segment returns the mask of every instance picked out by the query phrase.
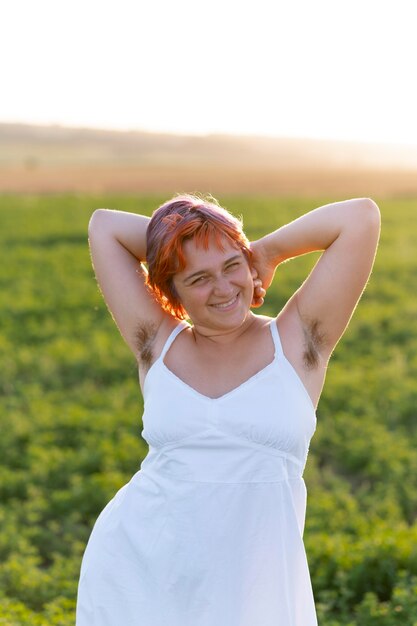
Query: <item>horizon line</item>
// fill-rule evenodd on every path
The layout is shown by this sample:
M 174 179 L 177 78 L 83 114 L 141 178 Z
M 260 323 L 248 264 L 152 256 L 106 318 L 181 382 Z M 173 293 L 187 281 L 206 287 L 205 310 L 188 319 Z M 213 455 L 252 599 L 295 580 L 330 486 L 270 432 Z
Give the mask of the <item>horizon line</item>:
M 19 126 L 29 126 L 47 128 L 59 128 L 71 130 L 86 130 L 125 134 L 138 133 L 153 135 L 165 135 L 181 137 L 230 137 L 228 138 L 246 137 L 256 139 L 267 139 L 309 141 L 314 141 L 355 144 L 378 145 L 400 147 L 417 148 L 417 143 L 410 143 L 390 140 L 350 139 L 339 137 L 332 137 L 305 135 L 301 136 L 297 135 L 280 135 L 246 131 L 238 132 L 216 131 L 193 132 L 166 130 L 154 130 L 143 128 L 124 128 L 65 123 L 59 122 L 45 122 L 14 120 L 0 120 L 0 125 Z

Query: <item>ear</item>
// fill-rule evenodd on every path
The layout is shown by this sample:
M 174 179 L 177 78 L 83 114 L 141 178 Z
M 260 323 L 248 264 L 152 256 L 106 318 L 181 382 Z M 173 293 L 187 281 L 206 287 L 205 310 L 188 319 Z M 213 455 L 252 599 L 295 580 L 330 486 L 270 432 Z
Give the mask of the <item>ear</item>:
M 258 277 L 258 273 L 254 266 L 251 266 L 250 269 L 252 278 L 255 279 Z

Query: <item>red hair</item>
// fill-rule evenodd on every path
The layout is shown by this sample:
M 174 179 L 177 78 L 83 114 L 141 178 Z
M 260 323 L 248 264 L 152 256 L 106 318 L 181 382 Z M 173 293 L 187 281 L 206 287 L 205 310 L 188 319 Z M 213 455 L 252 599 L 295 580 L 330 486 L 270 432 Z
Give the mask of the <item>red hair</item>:
M 216 245 L 223 251 L 222 240 L 227 239 L 235 247 L 241 249 L 250 265 L 251 259 L 251 253 L 248 240 L 242 229 L 242 220 L 237 218 L 221 207 L 213 196 L 203 197 L 190 194 L 178 194 L 170 200 L 161 205 L 152 215 L 146 234 L 146 261 L 148 268 L 146 283 L 151 289 L 163 309 L 179 319 L 184 319 L 188 316 L 180 301 L 173 282 L 173 276 L 184 269 L 186 264 L 183 247 L 184 242 L 190 239 L 195 239 L 197 244 L 208 250 L 210 238 L 214 239 Z

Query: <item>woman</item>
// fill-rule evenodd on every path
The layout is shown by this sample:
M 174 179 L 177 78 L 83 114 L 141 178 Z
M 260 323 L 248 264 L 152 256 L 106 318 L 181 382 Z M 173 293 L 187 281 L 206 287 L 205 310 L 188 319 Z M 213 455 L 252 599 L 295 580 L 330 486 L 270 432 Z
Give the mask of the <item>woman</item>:
M 315 413 L 330 356 L 347 325 L 370 274 L 380 232 L 380 212 L 374 201 L 365 197 L 324 205 L 250 244 L 239 221 L 212 200 L 187 194 L 175 196 L 156 210 L 151 219 L 131 213 L 99 209 L 93 215 L 88 228 L 93 265 L 102 293 L 120 332 L 137 359 L 144 400 L 143 434 L 150 451 L 129 483 L 122 488 L 100 514 L 86 548 L 80 574 L 76 626 L 316 626 L 317 622 L 303 536 L 307 492 L 302 476 L 316 421 Z M 291 258 L 314 250 L 324 251 L 308 277 L 275 318 L 254 314 L 250 308 L 260 306 L 278 265 Z M 147 261 L 148 271 L 139 263 Z

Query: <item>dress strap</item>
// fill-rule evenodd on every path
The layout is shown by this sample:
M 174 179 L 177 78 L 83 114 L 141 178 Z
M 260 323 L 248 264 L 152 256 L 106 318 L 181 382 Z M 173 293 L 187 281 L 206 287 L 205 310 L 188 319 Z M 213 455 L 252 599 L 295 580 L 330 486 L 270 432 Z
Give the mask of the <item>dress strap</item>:
M 275 348 L 275 358 L 281 357 L 283 354 L 283 350 L 281 341 L 278 330 L 276 318 L 272 318 L 274 319 L 271 319 L 269 324 Z
M 169 336 L 164 345 L 162 351 L 160 355 L 159 360 L 163 360 L 165 356 L 171 345 L 179 333 L 187 327 L 189 327 L 189 325 L 185 320 L 181 320 L 179 324 L 175 327 Z

